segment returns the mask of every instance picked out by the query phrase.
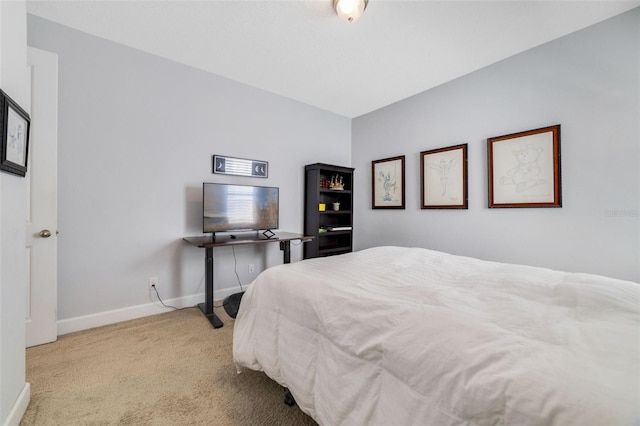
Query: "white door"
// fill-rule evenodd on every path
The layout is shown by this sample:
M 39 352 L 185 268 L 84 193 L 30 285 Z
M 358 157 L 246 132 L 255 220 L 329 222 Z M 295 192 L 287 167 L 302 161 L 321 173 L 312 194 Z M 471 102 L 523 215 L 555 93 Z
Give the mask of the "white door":
M 58 57 L 52 53 L 28 47 L 28 61 L 31 78 L 30 114 L 31 122 L 28 158 L 27 186 L 26 241 L 28 274 L 26 333 L 26 343 L 27 347 L 55 341 L 57 336 L 57 149 Z

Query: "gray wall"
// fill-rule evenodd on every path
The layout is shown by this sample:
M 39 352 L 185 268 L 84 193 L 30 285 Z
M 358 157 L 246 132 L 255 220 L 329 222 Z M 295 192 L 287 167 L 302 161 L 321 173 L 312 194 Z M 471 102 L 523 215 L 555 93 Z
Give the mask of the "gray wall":
M 587 272 L 640 281 L 639 261 L 640 149 L 640 12 L 638 8 L 625 14 L 528 51 L 383 109 L 353 120 L 352 155 L 356 172 L 355 247 L 360 249 L 383 244 L 418 246 L 491 260 L 540 266 L 569 271 Z M 492 137 L 561 123 L 562 192 L 563 208 L 488 209 L 486 138 Z M 420 210 L 420 152 L 468 142 L 469 210 Z M 406 210 L 371 210 L 371 161 L 406 154 Z
M 27 279 L 27 261 L 25 245 L 26 179 L 0 171 L 0 424 L 14 424 L 18 422 L 27 406 L 30 396 L 30 387 L 25 381 L 25 325 L 27 297 L 25 286 Z M 0 88 L 29 112 L 30 107 L 29 90 L 29 83 L 26 71 L 27 58 L 26 37 L 26 6 L 24 2 L 0 2 Z
M 29 15 L 28 20 L 28 43 L 32 46 L 59 54 L 59 161 L 58 318 L 62 320 L 150 303 L 147 280 L 151 276 L 159 277 L 159 289 L 164 299 L 180 298 L 187 305 L 202 301 L 204 278 L 204 251 L 182 241 L 183 236 L 201 235 L 201 188 L 204 181 L 274 186 L 280 187 L 280 230 L 303 232 L 303 187 L 304 165 L 318 161 L 346 165 L 350 164 L 351 123 L 349 119 L 129 48 Z M 237 272 L 243 284 L 249 284 L 262 269 L 283 262 L 277 243 L 265 246 L 236 248 Z M 214 154 L 269 161 L 269 175 L 267 179 L 212 175 L 210 157 Z M 232 249 L 216 249 L 216 293 L 219 298 L 238 290 Z M 292 245 L 292 261 L 302 258 L 302 246 Z M 248 275 L 248 263 L 256 264 L 256 273 Z

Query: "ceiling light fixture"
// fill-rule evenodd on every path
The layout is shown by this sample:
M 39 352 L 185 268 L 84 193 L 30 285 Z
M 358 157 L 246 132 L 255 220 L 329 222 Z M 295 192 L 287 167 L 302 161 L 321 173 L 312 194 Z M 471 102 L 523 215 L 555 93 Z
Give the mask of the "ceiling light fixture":
M 334 0 L 334 7 L 338 16 L 345 22 L 350 23 L 356 21 L 363 13 L 368 4 L 368 0 Z

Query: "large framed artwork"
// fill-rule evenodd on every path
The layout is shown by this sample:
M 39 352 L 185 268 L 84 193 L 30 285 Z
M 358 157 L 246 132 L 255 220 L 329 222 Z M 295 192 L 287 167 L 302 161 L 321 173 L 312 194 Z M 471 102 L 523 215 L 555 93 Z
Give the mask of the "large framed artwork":
M 4 92 L 0 91 L 0 128 L 1 136 L 0 159 L 0 170 L 24 177 L 27 171 L 27 167 L 29 136 L 30 119 L 28 114 Z
M 504 207 L 562 207 L 561 186 L 560 124 L 551 126 L 502 136 L 488 138 L 489 202 L 489 208 Z
M 405 155 L 395 157 L 372 161 L 372 209 L 405 209 Z
M 467 190 L 468 186 L 467 175 L 467 143 L 459 145 L 421 152 L 421 209 L 468 209 L 468 204 Z

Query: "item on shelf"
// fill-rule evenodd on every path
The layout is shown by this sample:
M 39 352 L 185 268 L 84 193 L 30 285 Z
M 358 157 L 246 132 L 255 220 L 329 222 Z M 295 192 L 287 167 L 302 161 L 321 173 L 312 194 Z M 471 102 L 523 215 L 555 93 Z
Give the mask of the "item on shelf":
M 329 189 L 329 180 L 325 178 L 320 178 L 320 189 Z
M 345 231 L 352 230 L 352 227 L 350 226 L 324 226 L 323 229 L 325 229 L 327 231 Z
M 319 211 L 325 211 L 326 209 L 326 204 L 324 203 L 319 203 L 318 208 Z
M 335 190 L 344 190 L 344 185 L 343 176 L 339 175 L 337 175 L 331 177 L 331 181 L 329 185 L 329 188 Z
M 340 207 L 340 203 L 339 202 L 336 202 L 332 203 L 333 210 L 335 211 L 339 211 Z

